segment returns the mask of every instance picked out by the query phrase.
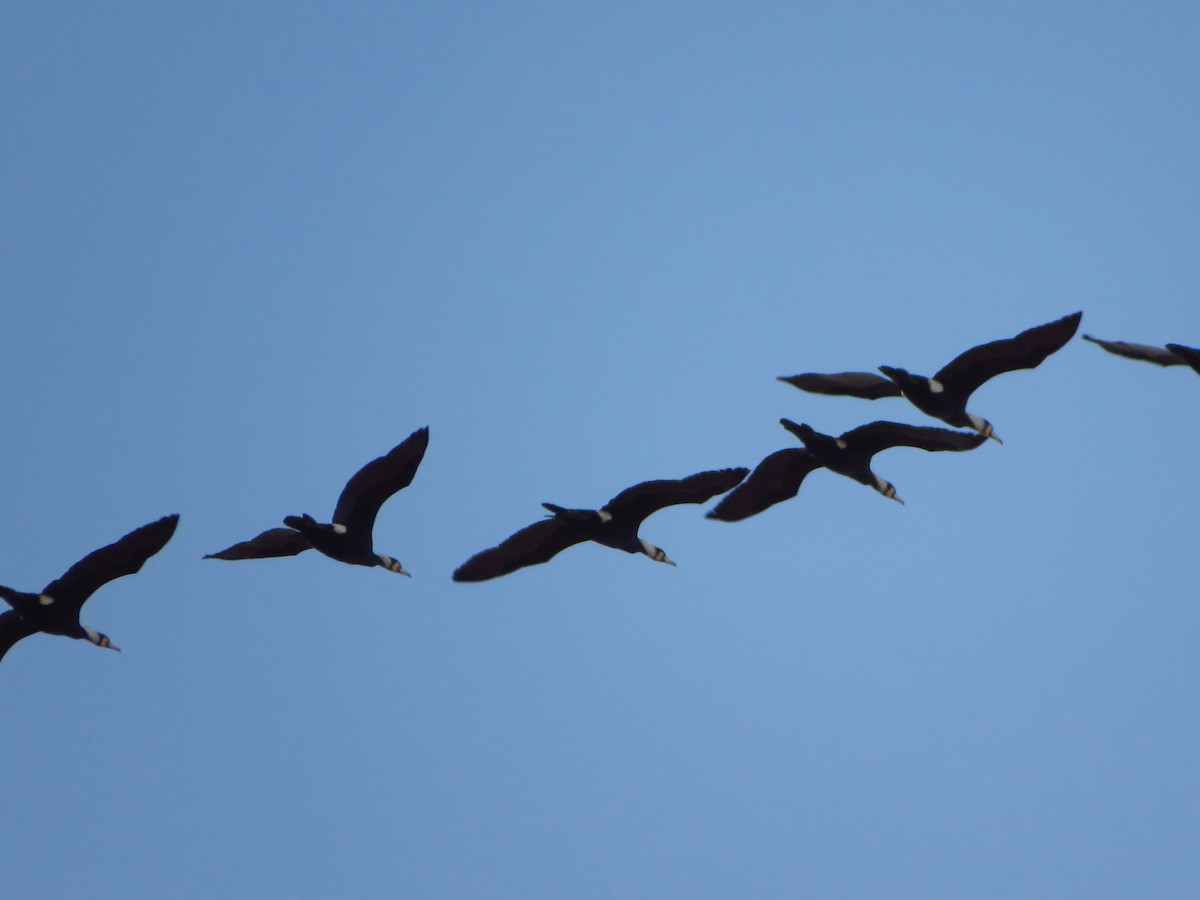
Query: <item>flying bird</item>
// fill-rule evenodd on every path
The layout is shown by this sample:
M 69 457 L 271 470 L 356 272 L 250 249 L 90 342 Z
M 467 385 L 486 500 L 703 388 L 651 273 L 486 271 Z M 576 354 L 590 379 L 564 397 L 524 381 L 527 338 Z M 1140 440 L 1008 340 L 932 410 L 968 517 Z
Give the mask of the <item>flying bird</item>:
M 1200 373 L 1200 349 L 1192 348 L 1172 343 L 1163 347 L 1120 341 L 1110 341 L 1098 339 L 1088 335 L 1082 335 L 1084 339 L 1096 344 L 1113 354 L 1136 360 L 1149 362 L 1165 367 L 1183 365 L 1187 365 Z
M 368 463 L 352 477 L 341 492 L 330 524 L 320 523 L 308 514 L 284 517 L 286 528 L 270 529 L 249 540 L 203 558 L 233 560 L 294 556 L 309 549 L 315 549 L 325 555 L 341 562 L 369 567 L 378 566 L 402 575 L 410 575 L 395 558 L 374 552 L 373 527 L 379 509 L 388 498 L 411 483 L 427 449 L 428 427 L 419 429 L 386 454 Z
M 795 496 L 808 472 L 824 467 L 871 487 L 884 496 L 902 503 L 893 485 L 872 471 L 871 460 L 876 453 L 894 447 L 908 446 L 930 451 L 962 451 L 976 448 L 988 439 L 984 435 L 884 421 L 877 421 L 854 429 L 836 437 L 819 433 L 806 424 L 798 424 L 785 418 L 779 422 L 804 443 L 806 448 L 787 448 L 768 455 L 744 481 L 707 514 L 708 518 L 724 521 L 740 521 Z
M 138 528 L 111 544 L 90 553 L 45 587 L 40 594 L 20 592 L 0 585 L 0 594 L 13 608 L 0 615 L 0 659 L 19 640 L 38 632 L 86 640 L 102 648 L 118 650 L 108 636 L 79 623 L 82 605 L 98 589 L 112 580 L 138 572 L 146 561 L 164 547 L 177 527 L 179 516 L 174 514 Z
M 968 428 L 1001 442 L 990 422 L 968 411 L 966 407 L 972 393 L 991 378 L 1009 371 L 1034 368 L 1067 343 L 1077 330 L 1082 314 L 1078 312 L 1049 323 L 1028 329 L 1011 338 L 993 341 L 965 351 L 930 378 L 913 374 L 904 369 L 886 366 L 878 367 L 887 378 L 865 372 L 849 372 L 833 374 L 806 373 L 777 379 L 809 392 L 853 396 L 872 400 L 884 397 L 903 396 L 925 413 L 956 428 Z
M 544 563 L 568 547 L 589 540 L 630 553 L 642 553 L 654 561 L 675 566 L 662 549 L 639 537 L 639 526 L 650 514 L 669 506 L 688 503 L 699 504 L 731 489 L 745 478 L 748 468 L 730 468 L 698 473 L 682 479 L 647 481 L 624 490 L 598 510 L 566 508 L 549 503 L 541 504 L 551 515 L 511 535 L 497 546 L 476 554 L 453 573 L 453 580 L 461 582 L 476 582 L 498 577 L 528 566 Z

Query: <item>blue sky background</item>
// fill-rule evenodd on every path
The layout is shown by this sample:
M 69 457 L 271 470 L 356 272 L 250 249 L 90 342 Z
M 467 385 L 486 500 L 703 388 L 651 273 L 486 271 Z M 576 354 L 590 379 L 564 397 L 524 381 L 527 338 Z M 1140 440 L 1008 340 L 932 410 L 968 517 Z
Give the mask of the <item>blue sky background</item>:
M 4 891 L 14 897 L 890 897 L 894 898 L 1195 897 L 1200 889 L 1200 620 L 1195 515 L 1200 377 L 1123 360 L 1076 340 L 1040 367 L 989 382 L 971 404 L 1006 440 L 963 455 L 891 450 L 875 460 L 907 507 L 826 471 L 812 474 L 797 499 L 740 524 L 711 523 L 693 506 L 659 512 L 642 531 L 680 564 L 676 570 L 589 544 L 493 583 L 452 584 L 456 565 L 542 515 L 540 501 L 595 507 L 634 482 L 756 462 L 794 440 L 776 422 L 782 415 L 834 433 L 880 417 L 929 424 L 907 403 L 809 396 L 773 380 L 777 375 L 898 365 L 929 374 L 966 348 L 1084 309 L 1082 331 L 1106 338 L 1200 346 L 1199 9 L 1187 3 L 435 4 L 218 3 L 10 4 L 0 16 L 0 230 L 5 441 L 3 584 L 36 591 L 86 553 L 169 511 L 183 515 L 177 536 L 140 574 L 103 588 L 82 617 L 125 649 L 120 656 L 69 640 L 31 636 L 1 663 Z M 200 558 L 305 510 L 326 520 L 348 476 L 424 424 L 432 436 L 417 480 L 382 508 L 375 543 L 414 573 L 412 581 L 316 556 L 225 564 Z

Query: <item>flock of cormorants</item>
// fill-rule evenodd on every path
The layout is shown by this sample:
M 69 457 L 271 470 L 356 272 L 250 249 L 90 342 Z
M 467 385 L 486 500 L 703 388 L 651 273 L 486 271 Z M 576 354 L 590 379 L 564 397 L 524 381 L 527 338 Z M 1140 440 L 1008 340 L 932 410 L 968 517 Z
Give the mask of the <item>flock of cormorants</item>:
M 991 423 L 966 409 L 971 394 L 989 379 L 1005 372 L 1036 367 L 1073 338 L 1083 314 L 1078 312 L 1011 337 L 984 344 L 962 353 L 930 378 L 887 366 L 878 367 L 883 376 L 865 372 L 807 373 L 779 379 L 808 392 L 865 398 L 903 397 L 925 413 L 963 431 L 882 421 L 871 422 L 834 437 L 784 418 L 780 423 L 804 444 L 770 453 L 755 469 L 733 468 L 701 472 L 681 479 L 647 481 L 623 490 L 598 509 L 577 509 L 542 503 L 549 515 L 468 560 L 452 574 L 458 582 L 484 581 L 547 561 L 570 546 L 588 540 L 674 566 L 664 551 L 639 536 L 640 525 L 649 515 L 671 505 L 704 503 L 717 496 L 726 495 L 706 516 L 721 521 L 740 521 L 796 495 L 806 475 L 822 467 L 864 484 L 902 504 L 894 486 L 871 470 L 872 456 L 888 448 L 906 446 L 931 451 L 970 451 L 990 439 L 999 440 Z M 420 428 L 385 455 L 368 463 L 351 478 L 340 494 L 330 524 L 318 522 L 308 515 L 284 517 L 285 528 L 274 528 L 204 558 L 231 560 L 293 556 L 312 548 L 345 564 L 380 567 L 408 576 L 398 559 L 374 552 L 372 531 L 377 513 L 385 500 L 411 483 L 428 447 L 429 428 Z M 116 650 L 109 637 L 79 622 L 82 605 L 96 590 L 116 578 L 136 573 L 173 535 L 180 517 L 176 513 L 141 527 L 82 559 L 36 594 L 0 587 L 0 596 L 13 608 L 0 615 L 0 659 L 18 641 L 37 632 L 86 640 L 98 646 Z M 1187 365 L 1200 373 L 1200 350 L 1173 343 L 1160 347 L 1082 336 L 1113 354 L 1166 366 Z

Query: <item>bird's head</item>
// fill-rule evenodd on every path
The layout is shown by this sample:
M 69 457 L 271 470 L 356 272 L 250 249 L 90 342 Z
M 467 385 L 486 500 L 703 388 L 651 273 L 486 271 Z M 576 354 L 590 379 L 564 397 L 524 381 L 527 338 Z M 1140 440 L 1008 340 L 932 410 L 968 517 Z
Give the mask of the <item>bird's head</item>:
M 899 497 L 894 486 L 889 482 L 875 474 L 875 489 L 884 496 L 888 498 L 896 501 L 902 505 L 905 505 L 903 500 Z
M 642 552 L 654 561 L 664 563 L 676 567 L 676 563 L 669 559 L 664 551 L 645 540 L 640 540 Z
M 120 652 L 120 648 L 113 644 L 108 636 L 86 626 L 82 626 L 85 638 L 90 642 L 101 648 L 109 649 Z
M 991 438 L 1002 444 L 1004 443 L 995 433 L 992 424 L 988 421 L 976 415 L 968 413 L 969 427 L 981 434 L 986 438 Z
M 382 554 L 376 554 L 379 561 L 379 565 L 391 572 L 403 575 L 407 577 L 411 577 L 411 573 L 404 569 L 399 560 L 393 558 Z

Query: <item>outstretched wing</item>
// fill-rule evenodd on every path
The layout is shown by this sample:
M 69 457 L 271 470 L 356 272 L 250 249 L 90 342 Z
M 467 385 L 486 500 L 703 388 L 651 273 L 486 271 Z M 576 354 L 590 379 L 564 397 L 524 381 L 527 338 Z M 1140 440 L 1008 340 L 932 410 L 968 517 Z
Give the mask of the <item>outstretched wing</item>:
M 1196 371 L 1200 373 L 1200 349 L 1186 346 L 1174 343 L 1168 343 L 1166 346 L 1168 349 Z
M 150 557 L 159 552 L 175 532 L 180 516 L 173 514 L 152 523 L 139 527 L 112 544 L 94 551 L 72 566 L 63 576 L 47 585 L 43 592 L 78 612 L 82 605 L 97 589 L 114 579 L 136 573 Z
M 1164 367 L 1180 365 L 1184 364 L 1184 360 L 1168 348 L 1122 341 L 1111 341 L 1098 339 L 1088 335 L 1082 335 L 1083 339 L 1096 344 L 1112 354 L 1136 360 L 1150 362 Z
M 638 523 L 657 510 L 673 505 L 689 503 L 697 504 L 706 502 L 715 496 L 731 490 L 745 478 L 749 470 L 743 467 L 701 472 L 682 479 L 647 481 L 624 490 L 606 504 L 603 509 L 632 523 Z
M 36 628 L 32 627 L 29 623 L 13 610 L 9 610 L 0 615 L 0 660 L 11 647 L 20 640 L 36 632 Z
M 563 550 L 586 539 L 583 534 L 558 518 L 550 517 L 535 523 L 515 533 L 495 547 L 483 551 L 472 557 L 453 573 L 453 580 L 460 582 L 477 582 L 508 574 L 521 568 L 546 562 Z
M 378 511 L 383 503 L 395 493 L 411 483 L 427 449 L 429 430 L 425 427 L 416 431 L 386 454 L 368 463 L 351 478 L 339 496 L 333 517 L 333 523 L 346 525 L 349 530 L 364 535 L 371 535 Z
M 964 432 L 936 427 L 910 425 L 896 422 L 878 421 L 854 429 L 841 435 L 840 440 L 855 450 L 871 455 L 891 447 L 906 446 L 931 451 L 962 451 L 976 448 L 988 439 L 984 435 L 973 432 Z
M 787 448 L 768 455 L 754 470 L 751 474 L 715 507 L 706 514 L 707 518 L 725 521 L 740 521 L 795 496 L 807 474 L 820 466 L 808 450 L 797 448 Z
M 1050 323 L 1028 329 L 1011 338 L 994 341 L 973 348 L 961 354 L 937 373 L 934 378 L 944 385 L 945 389 L 965 398 L 986 381 L 1004 372 L 1037 367 L 1050 355 L 1064 346 L 1076 332 L 1083 313 L 1077 312 Z
M 781 377 L 777 379 L 808 392 L 830 395 L 851 396 L 872 400 L 888 397 L 902 397 L 901 389 L 889 379 L 867 372 L 845 372 L 832 374 L 807 373 L 798 375 Z
M 205 559 L 237 560 L 294 556 L 313 547 L 308 539 L 300 533 L 290 528 L 275 528 L 264 531 L 250 540 L 244 541 L 216 553 L 204 555 Z

